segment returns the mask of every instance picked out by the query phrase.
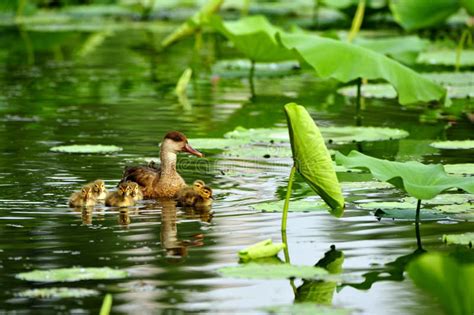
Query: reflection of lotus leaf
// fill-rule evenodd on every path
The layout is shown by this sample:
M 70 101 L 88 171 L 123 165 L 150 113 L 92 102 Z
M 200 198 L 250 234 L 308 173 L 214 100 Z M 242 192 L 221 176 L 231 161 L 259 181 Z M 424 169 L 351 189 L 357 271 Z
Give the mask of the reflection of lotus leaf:
M 92 154 L 96 153 L 99 154 L 117 152 L 122 150 L 122 148 L 117 146 L 111 145 L 68 145 L 66 146 L 58 146 L 50 148 L 50 151 L 57 152 L 65 153 L 88 154 Z
M 40 298 L 44 299 L 59 298 L 79 298 L 97 295 L 100 293 L 95 290 L 79 288 L 56 287 L 54 288 L 50 288 L 32 289 L 19 292 L 16 296 L 27 298 Z
M 118 270 L 106 267 L 102 268 L 68 268 L 44 270 L 36 270 L 17 274 L 17 278 L 28 281 L 47 282 L 70 282 L 84 280 L 113 279 L 127 278 L 128 274 L 126 271 Z
M 472 233 L 457 234 L 453 234 L 443 235 L 443 241 L 449 244 L 469 245 L 471 248 L 474 241 L 474 233 L 470 232 Z
M 448 149 L 446 150 L 453 149 L 474 149 L 474 140 L 460 140 L 458 141 L 440 141 L 431 143 L 430 145 L 435 148 L 442 149 Z
M 436 65 L 454 66 L 456 63 L 456 51 L 452 50 L 440 50 L 438 51 L 429 51 L 421 53 L 418 57 L 417 62 L 421 64 Z M 474 66 L 474 50 L 463 50 L 461 54 L 460 66 Z

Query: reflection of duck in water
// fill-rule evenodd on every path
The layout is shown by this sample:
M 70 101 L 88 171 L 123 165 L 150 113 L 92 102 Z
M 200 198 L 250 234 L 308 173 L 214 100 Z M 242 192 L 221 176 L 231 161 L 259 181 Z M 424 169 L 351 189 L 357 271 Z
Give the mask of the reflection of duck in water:
M 91 207 L 95 205 L 97 201 L 96 197 L 93 192 L 92 187 L 86 185 L 86 186 L 82 187 L 81 191 L 73 193 L 70 198 L 69 201 L 69 206 L 72 207 Z
M 117 191 L 108 194 L 105 201 L 105 206 L 122 207 L 127 207 L 135 205 L 135 201 L 132 195 L 133 190 L 131 182 L 123 182 L 119 184 Z
M 201 157 L 204 155 L 190 146 L 186 137 L 181 133 L 177 131 L 173 131 L 166 134 L 161 144 L 160 155 L 161 164 L 159 168 L 152 166 L 146 166 L 130 167 L 126 169 L 123 175 L 122 182 L 127 181 L 132 181 L 137 183 L 141 187 L 144 199 L 161 198 L 173 198 L 182 188 L 186 186 L 185 182 L 176 170 L 177 156 L 178 152 L 186 152 Z

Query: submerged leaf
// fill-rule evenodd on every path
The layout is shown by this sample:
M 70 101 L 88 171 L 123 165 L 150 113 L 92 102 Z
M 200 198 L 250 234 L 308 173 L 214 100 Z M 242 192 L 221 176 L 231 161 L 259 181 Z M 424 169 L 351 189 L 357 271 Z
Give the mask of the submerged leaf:
M 85 280 L 117 279 L 126 278 L 129 274 L 125 271 L 105 267 L 101 268 L 66 268 L 46 270 L 35 270 L 17 274 L 16 277 L 22 280 L 41 282 L 71 282 Z
M 330 213 L 337 217 L 342 216 L 344 209 L 344 200 L 341 190 L 330 155 L 327 149 L 322 136 L 318 128 L 309 114 L 304 107 L 293 103 L 285 104 L 285 111 L 287 118 L 294 163 L 296 168 L 312 189 L 328 204 L 331 209 Z
M 257 259 L 275 256 L 279 252 L 286 247 L 284 243 L 273 243 L 271 239 L 266 240 L 262 241 L 248 247 L 239 251 L 239 256 L 242 261 L 248 261 L 253 259 Z
M 79 298 L 97 295 L 100 293 L 95 290 L 79 288 L 55 287 L 51 288 L 32 289 L 23 291 L 16 294 L 17 296 L 27 298 L 38 298 L 42 299 L 63 298 Z
M 334 78 L 345 83 L 360 78 L 371 80 L 382 79 L 389 82 L 397 91 L 400 104 L 408 104 L 438 100 L 444 102 L 446 98 L 446 89 L 424 77 L 407 67 L 383 55 L 371 50 L 345 42 L 313 35 L 280 33 L 280 42 L 287 48 L 293 50 L 316 71 L 317 75 L 323 78 Z
M 435 148 L 442 149 L 474 149 L 474 140 L 462 140 L 458 141 L 440 141 L 431 143 L 430 145 Z
M 444 234 L 442 238 L 444 243 L 451 244 L 467 245 L 471 247 L 473 243 L 474 245 L 474 233 L 470 232 L 472 233 L 454 234 Z
M 448 176 L 444 170 L 443 165 L 427 165 L 413 161 L 403 163 L 379 159 L 365 155 L 356 151 L 352 151 L 349 155 L 345 156 L 336 151 L 336 162 L 350 168 L 368 168 L 375 178 L 379 180 L 388 182 L 398 188 L 406 191 L 409 195 L 418 199 L 431 199 L 440 193 L 451 188 L 460 188 L 470 193 L 474 193 L 474 180 L 469 178 L 463 177 Z
M 87 154 L 91 154 L 98 153 L 96 154 L 110 153 L 122 151 L 122 148 L 117 146 L 111 145 L 67 145 L 65 146 L 57 146 L 50 148 L 50 151 L 56 152 L 67 153 Z
M 429 293 L 439 301 L 447 314 L 454 315 L 474 314 L 474 264 L 461 264 L 452 258 L 438 253 L 427 253 L 418 258 L 410 263 L 407 269 L 409 277 L 413 280 L 416 286 Z
M 237 266 L 229 267 L 225 267 L 218 270 L 223 276 L 228 277 L 252 279 L 284 279 L 293 278 L 316 279 L 324 279 L 329 273 L 325 269 L 317 267 L 307 266 L 298 266 L 287 264 L 268 264 L 248 263 Z

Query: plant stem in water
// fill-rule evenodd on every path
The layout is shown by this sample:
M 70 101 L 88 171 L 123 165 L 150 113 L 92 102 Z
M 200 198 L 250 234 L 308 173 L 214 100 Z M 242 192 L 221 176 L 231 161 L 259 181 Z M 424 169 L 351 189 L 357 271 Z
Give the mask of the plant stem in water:
M 292 186 L 294 179 L 296 168 L 294 165 L 291 169 L 290 173 L 287 187 L 287 191 L 283 210 L 282 221 L 281 230 L 283 231 L 281 232 L 286 231 L 287 221 L 288 210 L 289 206 L 289 202 L 291 195 Z
M 359 31 L 363 21 L 365 8 L 365 0 L 359 0 L 359 1 L 355 15 L 353 19 L 350 31 L 347 39 L 349 43 L 350 42 L 354 39 Z
M 249 74 L 249 81 L 251 92 L 251 97 L 253 98 L 255 96 L 254 79 L 255 65 L 255 61 L 253 60 L 251 60 L 251 64 Z
M 361 94 L 362 78 L 358 78 L 357 81 L 357 86 L 356 105 L 356 115 L 355 113 L 356 126 L 361 126 L 362 122 L 361 109 Z
M 415 229 L 416 233 L 417 245 L 418 249 L 422 249 L 421 239 L 420 232 L 419 224 L 420 222 L 420 214 L 421 204 L 421 200 L 418 200 L 417 204 L 415 222 Z
M 468 28 L 463 31 L 457 48 L 456 51 L 455 72 L 459 72 L 461 61 L 461 54 L 463 50 L 465 42 L 468 46 L 472 46 L 473 40 L 471 32 L 472 31 Z

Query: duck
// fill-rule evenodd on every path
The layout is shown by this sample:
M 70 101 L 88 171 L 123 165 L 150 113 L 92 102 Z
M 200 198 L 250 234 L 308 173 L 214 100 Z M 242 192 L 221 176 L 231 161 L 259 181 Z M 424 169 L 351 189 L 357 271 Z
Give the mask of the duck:
M 195 180 L 192 186 L 187 186 L 181 189 L 176 195 L 177 204 L 181 206 L 193 206 L 195 203 L 198 196 L 199 198 L 199 192 L 205 185 L 204 181 L 200 180 Z
M 161 163 L 159 167 L 141 166 L 127 167 L 123 174 L 121 182 L 131 181 L 137 183 L 141 188 L 144 199 L 173 198 L 179 191 L 187 185 L 176 169 L 177 157 L 177 153 L 184 152 L 200 157 L 204 157 L 202 153 L 194 149 L 188 142 L 188 140 L 184 134 L 178 131 L 170 131 L 164 137 L 160 149 L 160 159 Z
M 106 197 L 108 193 L 107 189 L 105 188 L 105 184 L 103 180 L 99 179 L 98 179 L 86 185 L 92 187 L 92 191 L 95 196 L 97 200 L 99 200 L 103 201 Z
M 136 201 L 142 200 L 143 198 L 143 194 L 141 190 L 141 188 L 137 183 L 133 182 L 129 182 L 129 186 L 131 187 L 131 194 L 132 198 Z
M 120 207 L 126 207 L 133 206 L 135 205 L 135 201 L 133 197 L 132 196 L 132 188 L 130 184 L 130 182 L 124 182 L 119 184 L 117 191 L 109 193 L 106 198 L 105 201 L 105 205 L 107 206 Z
M 213 194 L 212 190 L 209 186 L 205 186 L 199 191 L 199 195 L 196 199 L 195 204 L 194 202 L 194 207 L 199 208 L 206 208 L 211 206 L 213 201 Z
M 97 199 L 95 195 L 92 190 L 92 187 L 86 185 L 81 188 L 81 191 L 77 192 L 75 192 L 70 196 L 69 201 L 69 205 L 71 208 L 86 207 L 92 207 L 97 203 Z

